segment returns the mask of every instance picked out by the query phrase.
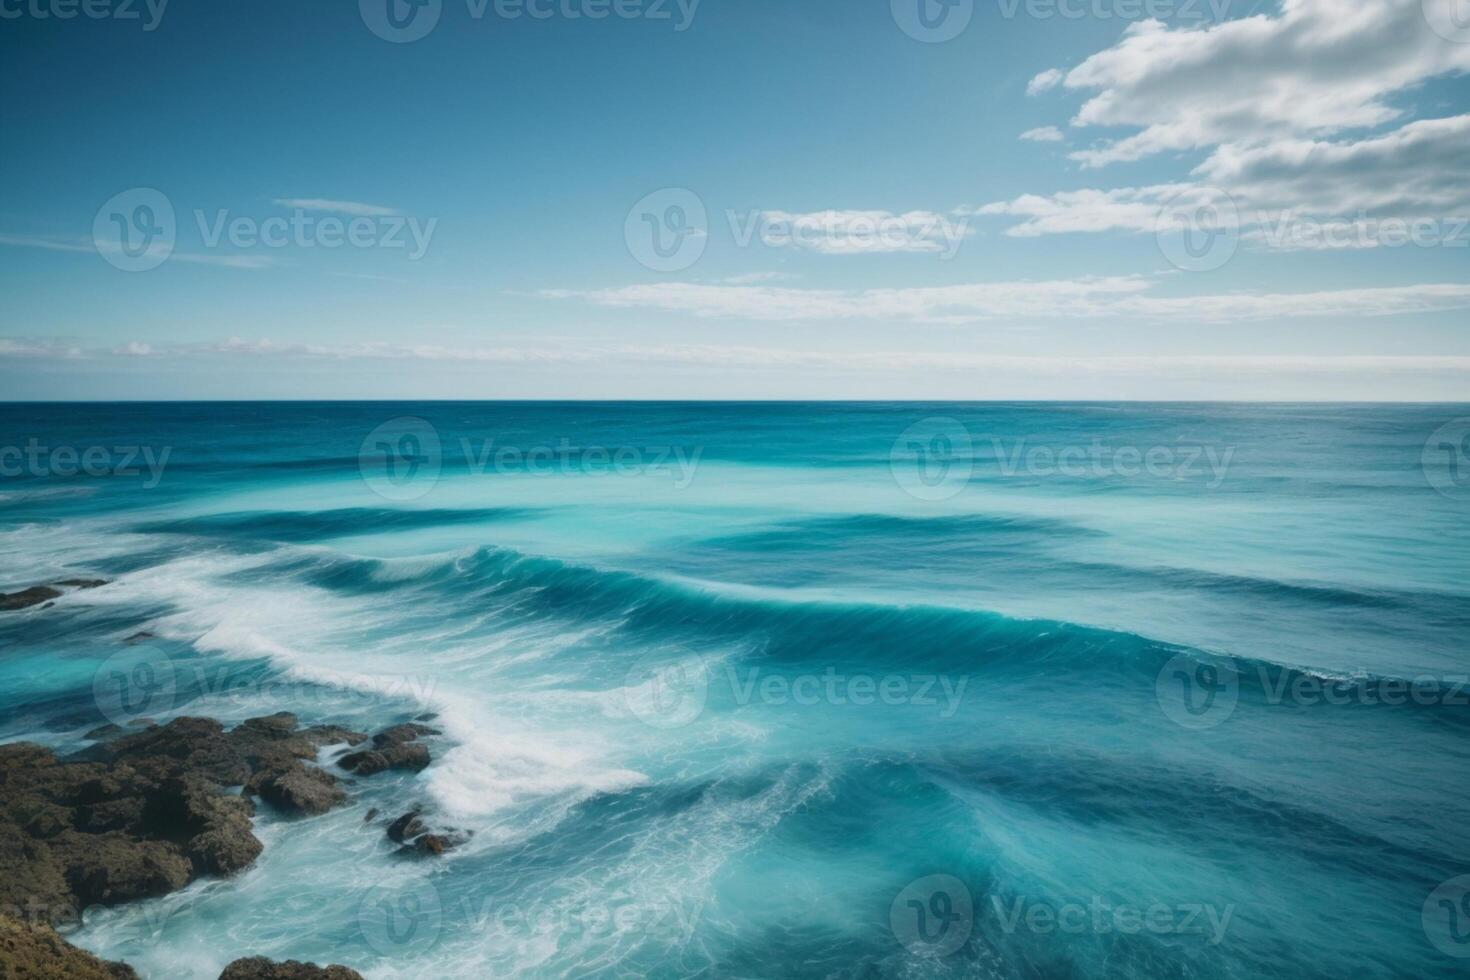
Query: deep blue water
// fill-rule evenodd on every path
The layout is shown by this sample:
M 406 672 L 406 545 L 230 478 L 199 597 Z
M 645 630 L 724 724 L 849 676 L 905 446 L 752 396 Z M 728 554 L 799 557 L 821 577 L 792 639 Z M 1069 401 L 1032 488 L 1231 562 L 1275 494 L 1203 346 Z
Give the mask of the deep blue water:
M 247 874 L 123 909 L 89 911 L 74 940 L 153 977 L 207 977 L 245 953 L 345 963 L 372 977 L 1451 977 L 1470 969 L 1470 793 L 1470 464 L 1465 405 L 252 403 L 245 404 L 0 405 L 0 590 L 87 575 L 111 580 L 40 609 L 0 614 L 0 736 L 72 748 L 99 720 L 205 714 L 233 720 L 278 710 L 371 728 L 435 711 L 446 733 L 425 773 L 357 781 L 352 806 L 305 822 L 258 817 L 266 854 Z M 403 861 L 365 812 L 394 815 L 421 801 L 471 842 L 439 862 Z

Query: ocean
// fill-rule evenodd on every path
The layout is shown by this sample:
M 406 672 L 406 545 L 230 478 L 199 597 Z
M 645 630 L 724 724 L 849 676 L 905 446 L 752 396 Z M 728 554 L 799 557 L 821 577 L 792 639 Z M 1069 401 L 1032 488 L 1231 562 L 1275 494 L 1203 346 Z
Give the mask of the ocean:
M 1470 405 L 977 403 L 287 403 L 0 405 L 0 592 L 82 577 L 108 581 L 0 618 L 0 738 L 78 750 L 96 725 L 202 714 L 229 722 L 278 711 L 369 730 L 428 714 L 442 731 L 429 769 L 350 780 L 352 804 L 316 818 L 288 820 L 262 807 L 255 824 L 266 849 L 252 869 L 143 903 L 88 911 L 69 939 L 152 978 L 210 978 L 238 955 L 344 963 L 371 977 L 1093 978 L 1452 977 L 1470 968 L 1470 576 Z M 402 858 L 380 824 L 418 804 L 469 840 L 439 859 Z

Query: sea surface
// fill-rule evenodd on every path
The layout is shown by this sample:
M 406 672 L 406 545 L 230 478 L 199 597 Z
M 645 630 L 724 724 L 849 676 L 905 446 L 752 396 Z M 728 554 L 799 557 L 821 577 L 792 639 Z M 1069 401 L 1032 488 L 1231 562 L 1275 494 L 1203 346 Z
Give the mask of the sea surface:
M 280 710 L 370 730 L 430 713 L 443 732 L 428 770 L 352 780 L 352 804 L 315 819 L 256 818 L 265 853 L 250 871 L 143 904 L 87 911 L 72 940 L 154 978 L 210 978 L 245 954 L 349 964 L 370 978 L 609 977 L 870 978 L 1441 978 L 1470 971 L 1470 639 L 1470 405 L 1224 404 L 602 404 L 428 403 L 0 405 L 0 591 L 89 576 L 109 582 L 0 619 L 0 738 L 78 749 L 93 726 L 198 713 L 233 721 Z M 437 861 L 399 857 L 381 824 L 418 803 L 469 841 Z

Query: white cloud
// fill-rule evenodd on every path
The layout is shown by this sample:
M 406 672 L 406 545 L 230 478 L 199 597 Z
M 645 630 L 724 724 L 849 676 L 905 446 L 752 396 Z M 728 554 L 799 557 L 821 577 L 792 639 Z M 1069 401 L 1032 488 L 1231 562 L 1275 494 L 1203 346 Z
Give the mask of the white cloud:
M 1267 143 L 1225 145 L 1192 172 L 1193 182 L 1063 192 L 1048 196 L 1031 194 L 981 207 L 979 214 L 1016 216 L 1028 219 L 1005 230 L 1009 236 L 1026 237 L 1055 233 L 1115 231 L 1152 232 L 1168 212 L 1212 206 L 1228 219 L 1222 223 L 1241 228 L 1245 240 L 1274 248 L 1373 247 L 1411 235 L 1417 244 L 1470 242 L 1464 219 L 1470 215 L 1470 114 L 1466 115 L 1410 123 L 1383 136 L 1354 141 L 1281 140 Z
M 1039 73 L 1029 81 L 1026 91 L 1028 95 L 1036 95 L 1054 88 L 1064 80 L 1065 73 L 1058 69 L 1049 69 Z
M 1470 45 L 1451 43 L 1431 30 L 1419 0 L 1284 0 L 1279 14 L 1244 17 L 1201 29 L 1170 28 L 1156 19 L 1134 24 L 1117 44 L 1086 59 L 1061 79 L 1067 89 L 1095 92 L 1075 115 L 1073 126 L 1130 126 L 1141 130 L 1121 140 L 1074 153 L 1072 157 L 1091 167 L 1138 159 L 1164 151 L 1194 149 L 1229 143 L 1301 136 L 1324 137 L 1347 130 L 1378 126 L 1402 116 L 1388 99 L 1432 77 L 1470 70 Z M 1027 90 L 1043 91 L 1055 83 L 1060 73 L 1042 72 Z
M 274 203 L 280 206 L 309 211 L 323 211 L 341 213 L 355 216 L 374 217 L 397 216 L 401 212 L 394 208 L 357 202 L 312 198 L 276 198 Z
M 1211 323 L 1311 317 L 1369 317 L 1470 309 L 1470 284 L 1428 284 L 1290 293 L 1233 293 L 1171 297 L 1148 295 L 1156 281 L 1132 276 L 1034 282 L 1022 281 L 892 289 L 838 290 L 721 286 L 690 283 L 660 283 L 592 291 L 548 290 L 541 295 L 557 299 L 575 298 L 604 307 L 646 309 L 701 318 L 736 318 L 754 321 L 839 320 L 867 319 L 944 324 L 969 323 L 993 319 L 1127 317 Z
M 1019 138 L 1024 141 L 1043 142 L 1058 142 L 1064 140 L 1064 134 L 1056 126 L 1045 126 L 1028 130 L 1022 133 Z

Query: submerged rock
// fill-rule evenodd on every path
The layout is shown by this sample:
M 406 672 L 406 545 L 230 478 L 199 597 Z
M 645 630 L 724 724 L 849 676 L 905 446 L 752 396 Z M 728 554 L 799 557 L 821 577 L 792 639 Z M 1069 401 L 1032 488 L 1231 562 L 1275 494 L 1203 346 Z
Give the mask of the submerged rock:
M 28 608 L 60 597 L 63 593 L 57 589 L 41 586 L 37 586 L 13 593 L 0 593 L 0 611 L 13 611 Z
M 49 602 L 64 595 L 60 588 L 91 589 L 108 584 L 107 580 L 75 578 L 62 580 L 46 586 L 36 586 L 12 593 L 0 593 L 0 611 L 16 611 Z
M 337 965 L 322 967 L 315 964 L 296 961 L 274 962 L 264 957 L 251 957 L 237 960 L 229 964 L 221 974 L 219 980 L 363 980 L 360 974 L 349 968 Z

